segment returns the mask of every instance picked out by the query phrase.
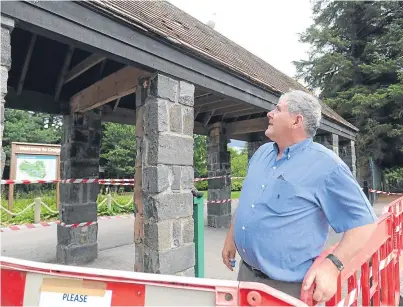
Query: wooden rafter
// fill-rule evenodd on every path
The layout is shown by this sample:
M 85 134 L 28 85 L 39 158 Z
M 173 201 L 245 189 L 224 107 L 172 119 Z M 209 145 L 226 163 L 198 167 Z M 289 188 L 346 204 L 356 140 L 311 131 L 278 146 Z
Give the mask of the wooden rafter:
M 139 78 L 143 78 L 149 75 L 149 73 L 136 68 L 128 66 L 108 76 L 76 94 L 70 99 L 71 112 L 82 112 L 96 108 L 124 96 L 135 93 Z
M 69 45 L 61 71 L 59 75 L 58 81 L 56 87 L 54 99 L 57 103 L 59 100 L 60 94 L 63 86 L 65 77 L 71 62 L 72 57 L 74 52 L 74 47 L 70 46 Z
M 24 63 L 20 78 L 17 90 L 17 95 L 20 95 L 22 91 L 28 69 L 33 51 L 37 36 L 36 34 L 32 34 L 26 57 Z
M 72 68 L 68 71 L 64 80 L 64 84 L 65 84 L 77 77 L 89 69 L 106 59 L 105 57 L 97 54 L 92 54 L 84 60 L 79 63 Z

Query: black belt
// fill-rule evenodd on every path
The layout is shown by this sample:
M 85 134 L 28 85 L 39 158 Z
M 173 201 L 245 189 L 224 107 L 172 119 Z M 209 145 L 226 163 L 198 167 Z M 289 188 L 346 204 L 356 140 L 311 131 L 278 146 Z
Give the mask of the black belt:
M 255 268 L 250 265 L 245 261 L 242 259 L 243 262 L 245 266 L 249 268 L 252 272 L 254 272 L 255 275 L 263 278 L 270 279 L 266 274 L 259 270 Z

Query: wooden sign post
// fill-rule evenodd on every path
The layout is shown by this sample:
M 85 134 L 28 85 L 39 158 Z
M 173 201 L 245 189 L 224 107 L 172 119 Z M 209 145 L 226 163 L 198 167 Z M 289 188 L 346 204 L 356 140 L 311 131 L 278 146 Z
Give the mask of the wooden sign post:
M 11 150 L 10 173 L 10 180 L 60 180 L 60 156 L 61 146 L 52 144 L 44 144 L 28 143 L 12 142 Z M 10 184 L 9 188 L 8 203 L 8 208 L 11 212 L 13 205 L 14 185 Z M 60 184 L 56 182 L 56 207 L 59 208 L 60 190 L 59 191 Z

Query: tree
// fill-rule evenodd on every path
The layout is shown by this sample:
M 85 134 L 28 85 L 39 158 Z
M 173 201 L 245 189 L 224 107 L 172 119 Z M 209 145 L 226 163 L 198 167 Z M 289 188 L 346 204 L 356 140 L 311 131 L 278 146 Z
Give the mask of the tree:
M 390 167 L 403 164 L 403 93 L 403 3 L 397 1 L 383 2 L 337 1 L 315 0 L 313 8 L 314 23 L 300 37 L 301 42 L 310 44 L 309 59 L 293 62 L 296 66 L 298 78 L 303 78 L 311 90 L 319 90 L 321 99 L 338 113 L 360 129 L 359 137 L 357 141 L 359 156 L 363 161 L 371 157 L 383 167 Z
M 9 166 L 10 160 L 11 143 L 14 142 L 42 143 L 47 144 L 61 144 L 62 128 L 62 117 L 41 113 L 27 111 L 10 109 L 5 109 L 4 118 L 5 116 L 5 121 L 3 139 L 3 148 L 6 154 L 7 159 L 5 164 Z
M 194 135 L 194 169 L 195 177 L 207 176 L 207 143 L 206 136 L 198 135 Z
M 101 145 L 101 152 L 100 156 L 104 163 L 106 168 L 106 177 L 111 178 L 134 178 L 135 172 L 135 163 L 137 150 L 136 145 L 136 141 L 135 126 L 112 123 L 107 123 L 102 126 L 103 133 Z

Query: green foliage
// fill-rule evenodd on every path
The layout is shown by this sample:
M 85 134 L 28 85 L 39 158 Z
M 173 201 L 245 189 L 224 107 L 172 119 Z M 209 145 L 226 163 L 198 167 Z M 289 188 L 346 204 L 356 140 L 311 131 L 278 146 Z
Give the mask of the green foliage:
M 103 133 L 101 147 L 101 159 L 104 159 L 105 167 L 105 176 L 108 178 L 134 178 L 135 173 L 136 147 L 136 143 L 135 126 L 129 125 L 124 125 L 112 123 L 107 123 L 103 125 Z
M 403 146 L 403 3 L 395 1 L 385 2 L 348 2 L 320 0 L 315 0 L 313 8 L 314 22 L 300 37 L 300 41 L 310 45 L 309 60 L 295 62 L 299 78 L 303 78 L 311 90 L 319 90 L 321 99 L 349 121 L 360 129 L 360 135 L 357 142 L 359 153 L 359 158 L 366 159 L 371 156 L 383 167 L 391 167 L 398 164 L 402 166 L 403 154 L 400 150 Z
M 3 141 L 2 145 L 7 157 L 6 165 L 9 165 L 10 161 L 11 142 L 24 142 L 33 143 L 56 144 L 61 144 L 62 128 L 62 118 L 58 116 L 20 110 L 8 109 L 6 108 L 4 113 L 5 119 L 5 123 L 3 135 Z
M 207 176 L 207 151 L 206 136 L 198 135 L 194 135 L 194 169 L 195 177 L 198 177 Z
M 395 168 L 386 169 L 384 172 L 384 177 L 388 187 L 388 190 L 392 191 L 401 192 L 402 192 L 403 188 L 403 167 L 393 167 Z

